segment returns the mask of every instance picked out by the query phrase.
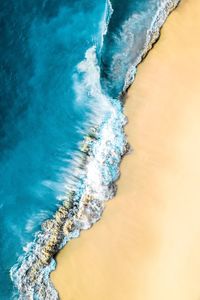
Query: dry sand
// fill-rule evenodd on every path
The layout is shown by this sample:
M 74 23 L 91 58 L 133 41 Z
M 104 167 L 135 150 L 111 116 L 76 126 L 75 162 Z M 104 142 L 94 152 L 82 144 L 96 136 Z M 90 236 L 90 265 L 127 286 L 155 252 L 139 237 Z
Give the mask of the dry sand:
M 180 6 L 171 14 L 163 28 L 160 40 L 139 67 L 135 83 L 129 91 L 126 106 L 126 111 L 129 121 L 127 128 L 128 139 L 134 147 L 134 152 L 123 160 L 117 197 L 108 203 L 102 219 L 91 229 L 82 233 L 80 238 L 72 241 L 59 253 L 57 270 L 52 273 L 52 279 L 60 294 L 62 300 L 200 300 L 200 54 L 200 0 L 182 0 Z

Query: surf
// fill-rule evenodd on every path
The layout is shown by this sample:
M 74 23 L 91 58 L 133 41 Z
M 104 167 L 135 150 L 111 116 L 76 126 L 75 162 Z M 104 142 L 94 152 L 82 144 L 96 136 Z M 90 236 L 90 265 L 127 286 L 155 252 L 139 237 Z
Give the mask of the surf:
M 60 136 L 56 150 L 58 154 L 50 156 L 50 164 L 53 169 L 52 175 L 47 178 L 41 176 L 40 181 L 31 192 L 45 203 L 46 197 L 51 205 L 43 205 L 43 211 L 38 200 L 38 211 L 34 210 L 25 220 L 22 228 L 26 228 L 28 240 L 22 235 L 23 250 L 18 257 L 18 261 L 10 270 L 10 276 L 16 288 L 12 294 L 13 299 L 58 299 L 59 296 L 49 278 L 50 272 L 56 268 L 55 254 L 72 239 L 78 237 L 81 230 L 89 228 L 101 218 L 107 200 L 112 199 L 117 190 L 116 182 L 120 175 L 120 161 L 130 148 L 124 130 L 127 121 L 123 109 L 123 95 L 128 87 L 134 80 L 137 66 L 142 60 L 158 38 L 161 27 L 170 12 L 175 8 L 179 1 L 175 0 L 151 1 L 153 9 L 150 13 L 148 9 L 148 3 L 144 1 L 144 6 L 137 9 L 131 4 L 133 11 L 126 16 L 119 18 L 119 12 L 115 10 L 113 5 L 109 0 L 104 2 L 99 6 L 92 5 L 93 13 L 89 13 L 90 3 L 85 3 L 87 10 L 75 5 L 70 8 L 59 9 L 55 18 L 50 18 L 43 23 L 36 22 L 31 27 L 31 38 L 29 42 L 30 48 L 34 50 L 36 70 L 31 79 L 31 85 L 38 87 L 48 83 L 46 76 L 41 84 L 42 74 L 46 68 L 50 72 L 57 68 L 63 71 L 63 62 L 68 71 L 59 83 L 58 88 L 62 84 L 64 79 L 69 78 L 70 89 L 65 83 L 59 91 L 69 91 L 63 94 L 70 108 L 68 113 L 65 108 L 66 102 L 59 98 L 59 107 L 56 113 L 56 119 L 41 120 L 41 124 L 45 124 L 45 133 L 56 128 L 55 133 L 49 138 L 46 149 L 51 148 L 53 154 L 56 138 Z M 45 53 L 40 50 L 41 44 L 44 50 L 61 52 L 67 60 L 65 52 L 72 53 L 62 38 L 68 35 L 71 45 L 85 45 L 73 58 L 68 56 L 71 63 L 69 67 L 62 58 L 59 66 L 57 61 L 52 67 L 50 61 L 46 62 Z M 84 12 L 88 16 L 91 23 L 95 21 L 95 28 L 89 26 L 90 39 L 84 43 L 87 31 L 82 34 L 76 43 L 71 36 L 74 25 L 81 32 L 79 21 L 85 22 Z M 48 117 L 48 110 L 51 106 L 51 113 L 56 109 L 55 100 L 58 95 L 56 89 L 48 104 L 44 103 L 42 109 L 40 105 L 40 98 L 35 97 L 38 101 L 31 109 L 35 107 L 37 112 L 44 109 Z M 45 38 L 49 30 L 56 30 L 56 46 L 53 39 L 50 35 L 47 46 Z M 66 22 L 69 14 L 77 16 L 77 23 L 72 26 Z M 63 123 L 66 127 L 68 120 L 77 136 L 70 135 L 70 129 L 63 130 Z M 120 20 L 119 28 L 113 28 L 112 19 Z M 40 44 L 36 43 L 39 28 L 40 34 Z M 42 139 L 35 139 L 38 146 L 43 143 Z M 148 21 L 143 28 L 141 25 L 145 17 Z M 138 31 L 142 29 L 143 36 L 138 37 Z M 50 93 L 48 84 L 44 96 Z M 71 138 L 71 142 L 65 143 L 67 136 Z M 19 153 L 25 153 L 22 147 L 18 149 Z M 38 114 L 33 116 L 37 122 Z M 41 60 L 45 63 L 41 69 Z M 33 110 L 29 110 L 30 115 Z

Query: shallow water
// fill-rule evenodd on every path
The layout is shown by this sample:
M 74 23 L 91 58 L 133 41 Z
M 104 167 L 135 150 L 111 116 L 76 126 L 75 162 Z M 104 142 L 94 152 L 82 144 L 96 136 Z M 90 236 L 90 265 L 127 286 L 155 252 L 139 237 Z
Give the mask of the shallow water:
M 126 149 L 126 142 L 123 131 L 125 120 L 119 98 L 121 93 L 133 80 L 135 68 L 145 51 L 147 37 L 158 9 L 167 2 L 163 0 L 139 1 L 135 0 L 119 1 L 98 1 L 84 0 L 80 1 L 64 0 L 51 2 L 42 0 L 28 2 L 23 0 L 11 1 L 3 0 L 1 4 L 1 48 L 0 63 L 1 67 L 0 133 L 0 195 L 0 218 L 1 222 L 0 231 L 0 299 L 9 299 L 19 296 L 10 278 L 9 271 L 26 249 L 27 258 L 30 249 L 26 247 L 28 242 L 32 242 L 43 221 L 52 216 L 68 191 L 77 189 L 79 196 L 75 199 L 80 203 L 82 190 L 89 191 L 100 203 L 92 217 L 84 217 L 79 225 L 78 230 L 89 227 L 101 216 L 104 200 L 111 198 L 116 190 L 112 183 L 118 178 L 120 160 Z M 98 142 L 92 146 L 91 157 L 83 171 L 79 167 L 84 155 L 80 150 L 80 143 L 93 126 L 99 129 L 97 135 Z M 21 261 L 11 274 L 14 281 L 20 276 L 19 270 Z M 56 299 L 57 295 L 53 293 L 50 299 Z M 34 297 L 38 297 L 33 290 Z M 174 3 L 179 1 L 168 1 Z

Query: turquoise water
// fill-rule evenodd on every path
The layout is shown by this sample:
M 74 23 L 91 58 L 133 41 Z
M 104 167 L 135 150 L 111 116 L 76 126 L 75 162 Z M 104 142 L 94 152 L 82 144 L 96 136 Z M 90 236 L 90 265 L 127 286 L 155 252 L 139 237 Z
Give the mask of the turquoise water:
M 38 234 L 44 221 L 51 218 L 68 193 L 73 190 L 75 194 L 72 210 L 66 219 L 73 218 L 74 228 L 70 234 L 59 239 L 60 247 L 74 237 L 78 236 L 80 230 L 88 228 L 99 219 L 103 210 L 105 200 L 112 198 L 116 190 L 115 181 L 119 175 L 119 163 L 127 148 L 127 144 L 123 129 L 126 122 L 121 101 L 121 95 L 133 80 L 137 66 L 146 52 L 149 44 L 157 38 L 158 31 L 170 10 L 179 0 L 128 0 L 124 1 L 64 0 L 57 1 L 39 0 L 32 1 L 18 0 L 3 0 L 0 4 L 0 28 L 1 32 L 0 63 L 1 91 L 0 110 L 0 252 L 0 299 L 57 299 L 58 295 L 48 280 L 49 273 L 55 266 L 55 260 L 51 260 L 50 264 L 38 272 L 41 276 L 40 283 L 48 293 L 38 294 L 38 284 L 28 282 L 28 271 L 33 261 L 38 258 L 39 246 L 47 236 L 41 235 L 38 239 Z M 92 196 L 93 201 L 79 218 L 72 215 L 81 209 L 84 194 Z M 87 154 L 80 150 L 82 142 L 91 130 L 95 128 L 95 138 L 89 142 L 89 150 Z

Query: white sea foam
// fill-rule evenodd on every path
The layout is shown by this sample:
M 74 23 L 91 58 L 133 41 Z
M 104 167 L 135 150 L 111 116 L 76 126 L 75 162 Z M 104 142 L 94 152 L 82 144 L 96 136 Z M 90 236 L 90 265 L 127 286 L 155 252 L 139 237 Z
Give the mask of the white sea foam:
M 110 0 L 106 0 L 106 2 L 103 18 L 101 23 L 100 21 L 100 49 L 102 49 L 105 35 L 106 35 L 108 29 L 108 25 L 111 17 L 113 13 L 113 10 L 112 5 Z
M 37 226 L 38 228 L 38 224 L 40 224 L 49 217 L 49 215 L 48 211 L 40 211 L 38 214 L 32 215 L 29 217 L 26 223 L 25 227 L 25 231 L 28 232 L 32 232 L 34 231 Z
M 100 68 L 98 64 L 96 53 L 96 46 L 93 46 L 86 51 L 85 58 L 83 61 L 78 64 L 77 69 L 78 73 L 74 74 L 74 88 L 76 95 L 76 100 L 80 103 L 83 101 L 87 101 L 87 105 L 91 108 L 92 112 L 92 117 L 89 118 L 89 122 L 92 122 L 94 119 L 94 113 L 95 115 L 95 123 L 102 122 L 102 118 L 106 111 L 108 111 L 111 109 L 111 105 L 106 95 L 104 95 L 101 88 L 100 79 Z M 98 101 L 95 100 L 98 99 Z M 81 74 L 81 79 L 80 77 Z
M 176 8 L 176 7 L 180 1 L 181 0 L 160 0 L 156 13 L 153 19 L 147 32 L 146 37 L 144 44 L 144 45 L 141 50 L 138 54 L 135 59 L 132 63 L 126 75 L 123 90 L 124 91 L 131 85 L 134 80 L 136 72 L 136 69 L 138 65 L 142 60 L 150 49 L 151 49 L 153 45 L 159 37 L 160 33 L 160 30 L 166 19 L 171 11 Z M 124 24 L 124 29 L 126 32 L 127 26 L 128 24 Z M 126 21 L 129 22 L 130 20 Z

